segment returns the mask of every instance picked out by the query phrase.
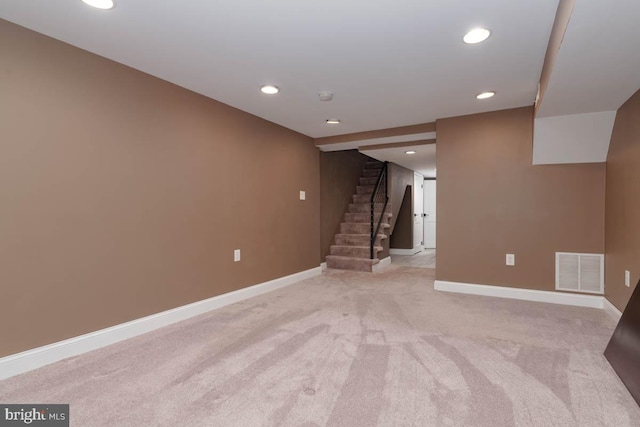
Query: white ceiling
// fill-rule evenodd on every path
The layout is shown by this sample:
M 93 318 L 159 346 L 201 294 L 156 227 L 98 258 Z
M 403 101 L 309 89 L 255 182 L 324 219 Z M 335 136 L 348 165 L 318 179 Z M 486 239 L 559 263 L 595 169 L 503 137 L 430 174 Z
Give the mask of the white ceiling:
M 430 122 L 439 118 L 528 105 L 533 103 L 558 0 L 431 0 L 243 0 L 239 1 L 203 0 L 160 1 L 156 0 L 117 0 L 117 7 L 110 11 L 92 9 L 78 0 L 0 0 L 0 17 L 146 72 L 310 136 L 319 137 Z M 472 46 L 462 43 L 464 33 L 475 26 L 486 26 L 493 31 L 492 38 L 481 44 Z M 261 94 L 258 89 L 264 83 L 279 85 L 282 93 L 271 97 Z M 474 96 L 484 90 L 496 90 L 494 99 L 479 102 Z M 334 101 L 320 102 L 316 93 L 322 90 L 334 91 Z M 327 126 L 324 121 L 335 117 L 343 120 L 340 126 Z
M 0 0 L 0 17 L 138 69 L 315 138 L 430 122 L 440 118 L 528 105 L 532 105 L 555 13 L 559 0 L 431 0 L 276 0 L 244 0 L 240 1 L 202 0 L 163 1 L 153 0 L 116 0 L 118 6 L 109 12 L 92 9 L 78 0 Z M 640 87 L 640 52 L 636 33 L 640 7 L 639 0 L 576 1 L 538 116 L 543 117 L 614 111 Z M 363 151 L 376 159 L 392 161 L 431 177 L 435 164 L 435 145 L 407 157 L 405 147 Z M 347 149 L 367 145 L 429 138 L 416 134 L 324 146 L 323 150 Z M 494 34 L 485 42 L 471 47 L 461 42 L 465 31 L 477 26 L 487 26 Z M 281 94 L 269 97 L 257 90 L 265 82 L 280 86 Z M 320 103 L 317 94 L 321 89 L 335 92 L 334 101 Z M 474 94 L 493 89 L 498 95 L 486 101 L 477 101 Z M 326 118 L 341 118 L 340 126 L 325 125 Z
M 426 177 L 436 177 L 436 144 L 428 144 L 424 145 L 368 150 L 360 151 L 368 156 L 381 161 L 387 161 L 392 162 L 419 173 Z M 405 153 L 412 150 L 417 153 L 410 155 Z

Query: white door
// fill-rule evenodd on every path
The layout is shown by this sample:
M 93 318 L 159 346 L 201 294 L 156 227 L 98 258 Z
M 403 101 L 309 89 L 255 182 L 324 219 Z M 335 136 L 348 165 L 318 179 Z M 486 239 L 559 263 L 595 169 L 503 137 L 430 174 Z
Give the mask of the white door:
M 436 180 L 426 180 L 424 183 L 424 246 L 426 248 L 432 249 L 436 248 Z
M 414 172 L 414 187 L 413 185 L 414 200 L 414 249 L 422 250 L 423 232 L 423 220 L 422 216 L 423 210 L 423 200 L 424 196 L 423 189 L 424 177 L 420 174 Z

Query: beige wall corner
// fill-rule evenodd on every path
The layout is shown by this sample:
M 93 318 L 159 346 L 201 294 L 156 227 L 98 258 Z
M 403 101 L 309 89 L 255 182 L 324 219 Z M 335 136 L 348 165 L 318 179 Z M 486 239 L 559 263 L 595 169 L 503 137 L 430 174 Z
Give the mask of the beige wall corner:
M 531 165 L 532 153 L 533 123 L 532 107 L 521 108 L 439 120 L 437 124 L 438 140 L 437 162 L 438 172 L 437 215 L 438 257 L 437 280 L 544 290 L 554 290 L 555 276 L 554 255 L 556 251 L 604 253 L 604 207 L 605 167 L 603 163 L 591 164 L 535 166 Z M 511 267 L 505 265 L 506 253 L 516 254 L 516 265 Z
M 319 266 L 320 262 L 320 213 L 319 154 L 312 139 L 177 86 L 10 23 L 0 20 L 0 49 L 2 56 L 0 87 L 0 197 L 3 201 L 0 219 L 0 290 L 0 357 L 80 335 Z M 233 249 L 242 249 L 242 262 L 233 263 Z M 306 201 L 298 200 L 300 190 L 306 191 Z
M 606 286 L 605 291 L 607 299 L 621 311 L 623 311 L 640 277 L 640 91 L 638 91 L 618 110 L 611 139 L 606 166 L 606 191 L 605 262 Z M 630 271 L 630 287 L 625 287 L 625 270 Z

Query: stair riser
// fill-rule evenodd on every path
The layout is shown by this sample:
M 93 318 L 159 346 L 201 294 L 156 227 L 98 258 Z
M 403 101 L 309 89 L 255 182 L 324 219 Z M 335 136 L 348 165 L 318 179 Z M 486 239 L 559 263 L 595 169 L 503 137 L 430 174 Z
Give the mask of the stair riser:
M 367 178 L 371 178 L 375 177 L 376 178 L 379 176 L 380 172 L 379 170 L 364 170 L 363 173 L 362 177 Z
M 330 250 L 330 254 L 333 255 L 360 258 L 370 258 L 370 249 L 368 248 L 350 247 L 332 246 Z M 377 257 L 377 253 L 382 249 L 379 247 L 374 247 L 374 257 Z
M 368 213 L 371 211 L 370 207 L 370 203 L 359 203 L 355 204 L 349 204 L 349 213 Z M 378 213 L 382 212 L 383 204 L 375 204 L 374 208 L 374 212 Z M 391 206 L 389 203 L 386 208 L 385 212 L 391 213 Z
M 360 185 L 365 186 L 373 185 L 377 184 L 377 177 L 372 177 L 374 178 L 360 178 Z
M 357 194 L 352 196 L 353 203 L 366 203 L 371 201 L 371 195 L 361 195 Z
M 343 260 L 345 259 L 338 260 L 327 258 L 327 267 L 333 269 L 349 270 L 354 271 L 368 272 L 372 272 L 372 265 L 369 263 L 360 262 L 360 260 L 356 258 L 349 260 Z
M 348 235 L 336 235 L 335 238 L 336 245 L 359 246 L 366 246 L 370 244 L 370 239 L 369 235 L 357 236 L 359 235 L 346 234 Z M 382 237 L 377 237 L 373 245 L 380 246 L 383 239 Z
M 371 216 L 369 212 L 365 212 L 361 213 L 345 213 L 345 222 L 352 223 L 370 223 L 371 219 Z M 389 213 L 382 214 L 383 222 L 388 223 L 391 216 L 391 214 Z M 376 212 L 374 215 L 374 220 L 376 223 L 380 220 L 381 214 Z
M 372 194 L 374 189 L 374 186 L 357 186 L 356 191 L 357 194 Z
M 370 203 L 371 201 L 372 194 L 356 194 L 352 196 L 353 198 L 353 203 Z M 379 193 L 376 198 L 376 203 L 384 203 L 384 196 L 380 193 Z
M 341 234 L 370 234 L 371 230 L 370 224 L 366 223 L 342 223 L 340 227 Z M 385 229 L 390 225 L 382 223 L 380 227 L 380 233 L 384 232 Z
M 379 170 L 383 168 L 383 163 L 377 162 L 368 162 L 366 163 L 365 164 L 365 170 Z

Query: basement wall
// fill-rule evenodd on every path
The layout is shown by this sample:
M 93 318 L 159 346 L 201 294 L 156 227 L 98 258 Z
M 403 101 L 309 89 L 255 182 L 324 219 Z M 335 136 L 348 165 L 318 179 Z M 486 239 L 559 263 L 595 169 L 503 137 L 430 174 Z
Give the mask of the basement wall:
M 391 232 L 394 233 L 398 221 L 403 221 L 399 215 L 407 187 L 412 187 L 414 182 L 414 172 L 402 166 L 390 162 L 388 168 L 389 178 L 389 201 L 392 205 Z M 413 219 L 411 218 L 410 224 L 411 232 L 412 234 Z M 413 209 L 413 197 L 411 194 L 411 209 Z M 411 249 L 413 246 L 413 237 L 411 237 L 410 247 Z
M 605 297 L 623 312 L 640 277 L 640 91 L 638 91 L 618 110 L 614 126 L 606 164 L 606 175 L 605 252 Z M 625 270 L 630 270 L 630 287 L 625 286 Z
M 413 249 L 413 228 L 414 224 L 413 193 L 413 186 L 409 184 L 405 186 L 404 196 L 401 203 L 399 210 L 396 216 L 396 220 L 395 227 L 390 239 L 390 246 L 394 249 Z
M 312 139 L 177 86 L 0 19 L 0 233 L 0 357 L 101 329 L 238 289 L 320 266 L 320 219 L 319 155 Z M 233 249 L 242 249 L 242 262 L 233 263 Z M 299 190 L 306 191 L 306 201 L 299 201 Z
M 437 161 L 438 171 L 437 216 L 437 280 L 544 290 L 555 290 L 555 252 L 604 253 L 604 221 L 605 167 L 604 163 L 532 166 L 533 108 L 526 107 L 514 109 L 438 120 L 436 124 L 438 139 Z M 515 267 L 505 266 L 506 253 L 515 254 Z

